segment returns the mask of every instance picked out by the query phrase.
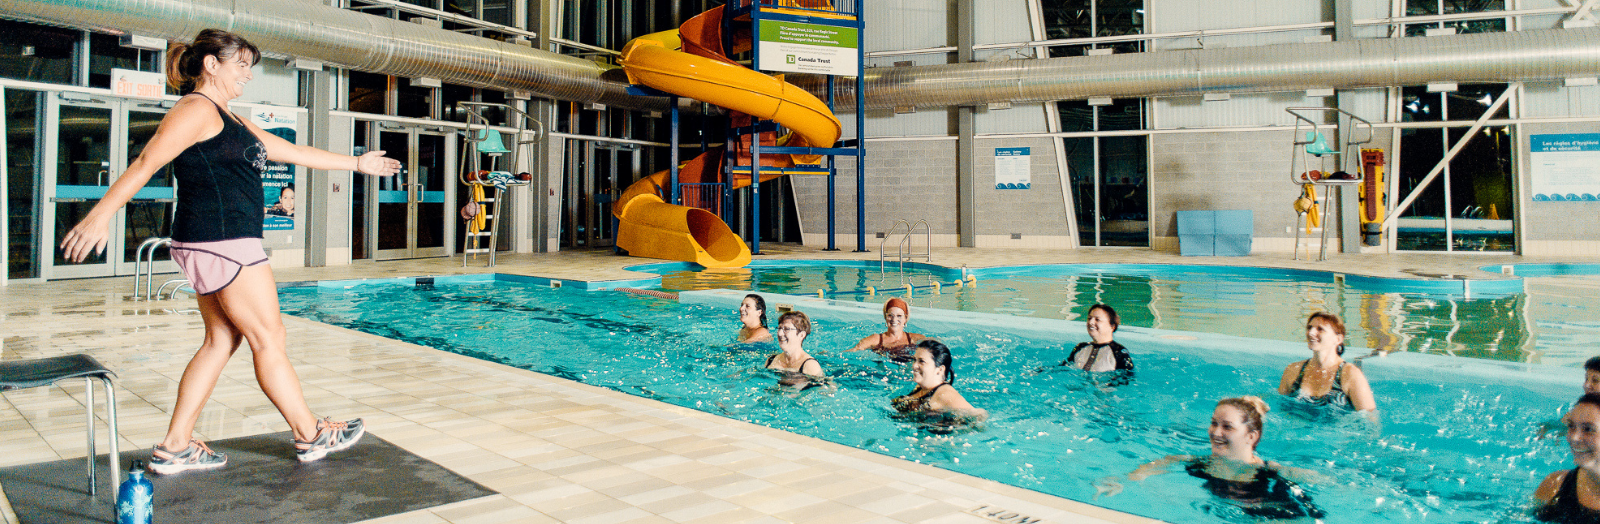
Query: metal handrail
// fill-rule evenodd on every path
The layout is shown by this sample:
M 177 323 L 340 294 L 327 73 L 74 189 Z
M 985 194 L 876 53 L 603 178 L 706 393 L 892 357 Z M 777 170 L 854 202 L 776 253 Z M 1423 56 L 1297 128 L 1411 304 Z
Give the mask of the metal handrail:
M 884 276 L 886 263 L 885 262 L 886 257 L 885 244 L 889 238 L 891 238 L 902 224 L 906 225 L 907 235 L 911 230 L 911 224 L 907 221 L 903 219 L 897 219 L 880 240 L 880 281 Z M 901 261 L 901 268 L 903 273 L 903 258 Z
M 167 286 L 172 285 L 173 287 L 171 291 L 168 295 L 168 299 L 173 299 L 176 293 L 181 291 L 182 287 L 191 283 L 186 279 L 173 279 L 163 283 L 156 291 L 156 295 L 159 299 L 160 293 L 167 291 Z
M 924 219 L 919 219 L 918 221 L 909 225 L 908 230 L 902 241 L 901 257 L 904 259 L 922 257 L 925 262 L 931 262 L 931 225 Z M 911 251 L 910 239 L 919 224 L 925 232 L 925 250 L 921 253 L 916 253 Z
M 147 239 L 136 249 L 135 272 L 135 280 L 133 290 L 133 299 L 140 300 L 140 280 L 144 280 L 144 289 L 143 300 L 148 301 L 153 300 L 152 295 L 154 264 L 154 251 L 162 246 L 169 246 L 172 242 L 172 238 L 152 237 Z M 153 295 L 159 297 L 159 290 Z

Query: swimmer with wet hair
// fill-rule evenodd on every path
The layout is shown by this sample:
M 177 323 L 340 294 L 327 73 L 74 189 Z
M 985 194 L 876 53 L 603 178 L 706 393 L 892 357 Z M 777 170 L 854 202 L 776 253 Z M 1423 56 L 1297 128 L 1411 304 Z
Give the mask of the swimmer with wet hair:
M 1570 470 L 1557 471 L 1548 475 L 1536 490 L 1534 496 L 1539 505 L 1535 510 L 1534 517 L 1545 522 L 1568 523 L 1600 523 L 1600 393 L 1585 393 L 1562 419 L 1566 429 L 1566 436 L 1575 467 Z
M 1583 390 L 1584 394 L 1591 394 L 1600 393 L 1600 356 L 1590 358 L 1584 362 L 1585 378 L 1583 385 Z
M 883 312 L 886 328 L 886 332 L 866 336 L 846 352 L 855 351 L 870 350 L 898 361 L 909 361 L 912 357 L 911 347 L 927 338 L 921 334 L 905 332 L 905 328 L 909 319 L 910 307 L 902 298 L 891 298 L 884 304 Z
M 893 399 L 891 403 L 898 411 L 906 413 L 954 413 L 979 418 L 985 417 L 987 412 L 971 405 L 954 387 L 955 374 L 949 347 L 936 340 L 929 339 L 918 342 L 913 353 L 912 376 L 915 387 L 910 393 Z
M 781 352 L 772 355 L 765 361 L 764 368 L 782 372 L 786 375 L 780 384 L 792 386 L 800 386 L 809 385 L 812 381 L 824 377 L 824 372 L 819 362 L 803 349 L 803 342 L 813 328 L 809 319 L 804 313 L 797 311 L 789 311 L 779 317 L 776 338 Z
M 772 340 L 772 334 L 766 326 L 766 307 L 763 297 L 753 293 L 747 295 L 742 301 L 737 311 L 742 325 L 739 331 L 737 343 L 767 342 Z
M 1119 316 L 1111 306 L 1103 304 L 1096 304 L 1090 307 L 1086 315 L 1086 329 L 1092 341 L 1081 343 L 1076 346 L 1062 365 L 1093 372 L 1124 371 L 1132 371 L 1134 366 L 1126 348 L 1112 339 L 1120 324 Z
M 1189 455 L 1172 455 L 1144 465 L 1128 475 L 1128 480 L 1141 481 L 1152 476 L 1170 472 L 1170 466 L 1180 463 L 1189 475 L 1204 480 L 1203 487 L 1219 498 L 1226 499 L 1247 516 L 1270 519 L 1323 518 L 1326 514 L 1311 502 L 1309 497 L 1291 477 L 1302 481 L 1323 478 L 1310 470 L 1288 467 L 1261 458 L 1256 452 L 1264 431 L 1263 419 L 1270 408 L 1260 397 L 1244 396 L 1219 400 L 1213 412 L 1208 433 L 1212 453 L 1204 457 Z M 1113 495 L 1122 492 L 1122 486 L 1115 477 L 1098 480 L 1096 486 L 1100 494 Z
M 1342 320 L 1334 313 L 1318 312 L 1311 315 L 1306 324 L 1306 339 L 1312 358 L 1289 364 L 1282 374 L 1278 390 L 1280 394 L 1290 395 L 1312 404 L 1323 405 L 1343 405 L 1359 411 L 1371 412 L 1376 410 L 1375 398 L 1363 370 L 1342 359 L 1346 330 Z

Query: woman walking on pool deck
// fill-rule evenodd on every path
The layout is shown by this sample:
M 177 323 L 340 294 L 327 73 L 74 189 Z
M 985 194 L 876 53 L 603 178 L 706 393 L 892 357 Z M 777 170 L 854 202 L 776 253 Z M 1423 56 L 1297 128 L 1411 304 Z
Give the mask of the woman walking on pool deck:
M 261 173 L 267 159 L 327 170 L 350 170 L 385 176 L 396 174 L 400 163 L 375 151 L 354 157 L 290 143 L 230 113 L 223 105 L 241 95 L 260 56 L 258 49 L 237 35 L 214 29 L 201 30 L 191 45 L 176 44 L 169 52 L 168 79 L 184 95 L 161 122 L 149 143 L 81 222 L 66 234 L 60 246 L 66 259 L 79 263 L 93 252 L 104 252 L 111 217 L 162 167 L 172 162 L 177 180 L 178 194 L 171 244 L 172 259 L 181 267 L 195 290 L 206 332 L 204 341 L 183 373 L 166 438 L 153 448 L 150 469 L 160 474 L 221 467 L 228 459 L 192 437 L 194 427 L 226 364 L 243 339 L 250 343 L 258 384 L 291 427 L 298 460 L 310 462 L 351 446 L 365 433 L 360 419 L 344 422 L 316 418 L 305 401 L 298 377 L 289 360 L 273 275 L 261 242 L 264 209 Z

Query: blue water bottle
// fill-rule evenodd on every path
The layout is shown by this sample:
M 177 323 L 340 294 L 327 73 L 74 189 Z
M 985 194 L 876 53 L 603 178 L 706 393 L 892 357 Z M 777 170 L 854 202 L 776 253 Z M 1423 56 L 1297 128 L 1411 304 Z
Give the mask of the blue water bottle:
M 117 524 L 151 524 L 153 516 L 153 487 L 151 483 L 145 476 L 144 463 L 139 460 L 134 460 L 129 471 L 128 479 L 120 485 L 117 501 Z

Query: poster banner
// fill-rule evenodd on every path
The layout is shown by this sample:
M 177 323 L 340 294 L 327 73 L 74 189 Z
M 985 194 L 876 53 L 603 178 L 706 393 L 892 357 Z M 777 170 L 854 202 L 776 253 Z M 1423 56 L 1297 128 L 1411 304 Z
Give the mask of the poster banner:
M 1534 201 L 1571 201 L 1600 202 L 1600 134 L 1589 133 L 1585 134 L 1552 134 L 1530 135 L 1531 187 Z
M 995 189 L 1029 189 L 1031 185 L 1031 148 L 1026 147 L 1018 148 L 996 148 L 995 153 Z
M 760 68 L 764 71 L 812 73 L 845 76 L 854 76 L 858 75 L 857 28 L 843 27 L 778 20 L 760 20 Z
M 262 189 L 264 194 L 265 214 L 263 225 L 263 230 L 293 230 L 296 208 L 296 189 L 294 184 L 297 168 L 291 164 L 267 161 L 262 173 Z M 251 121 L 267 132 L 293 143 L 297 143 L 297 114 L 293 112 L 285 112 L 266 109 L 259 109 L 251 114 Z

